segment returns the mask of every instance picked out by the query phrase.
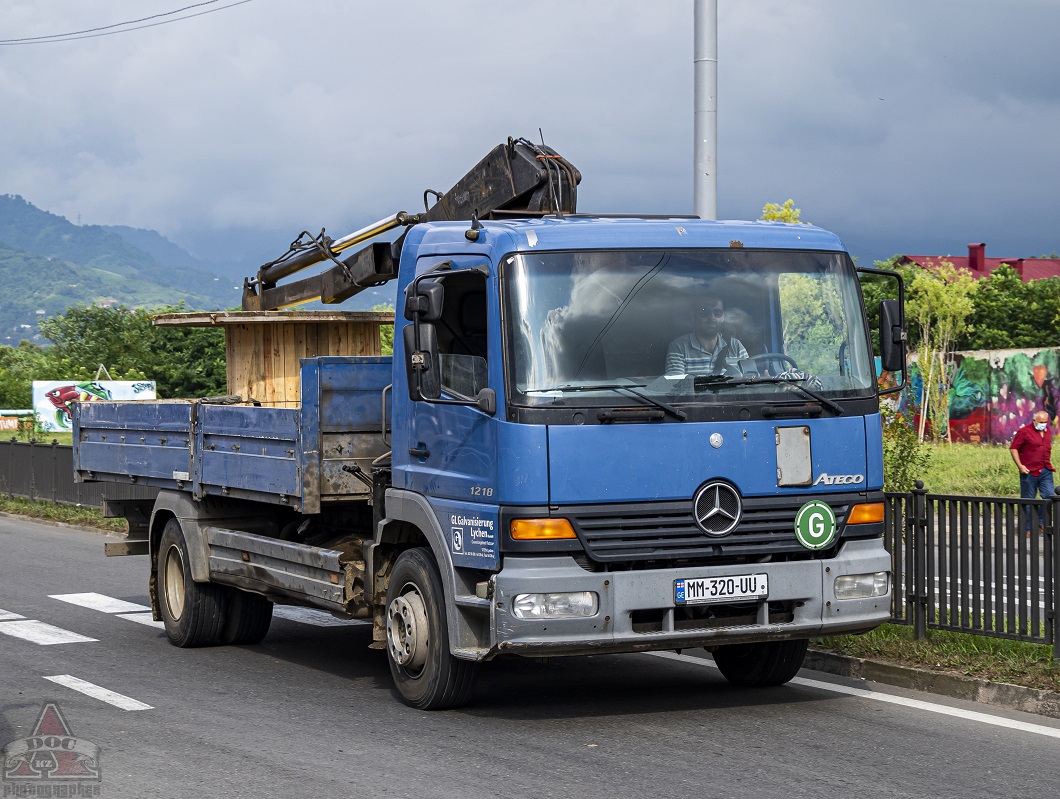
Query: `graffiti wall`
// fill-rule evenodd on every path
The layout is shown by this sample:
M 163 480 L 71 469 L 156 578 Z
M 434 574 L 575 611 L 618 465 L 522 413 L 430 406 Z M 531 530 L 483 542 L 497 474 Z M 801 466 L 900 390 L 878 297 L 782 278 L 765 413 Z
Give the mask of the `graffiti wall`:
M 1060 432 L 1060 423 L 1057 418 L 1060 405 L 1060 350 L 1054 349 L 1008 350 L 963 352 L 954 354 L 955 369 L 950 388 L 950 438 L 955 441 L 993 443 L 1008 443 L 1022 425 L 1027 424 L 1036 410 L 1044 410 L 1049 413 L 1055 432 Z M 910 387 L 902 394 L 899 409 L 908 415 L 911 404 L 919 403 L 922 392 L 922 377 L 914 361 L 910 366 Z

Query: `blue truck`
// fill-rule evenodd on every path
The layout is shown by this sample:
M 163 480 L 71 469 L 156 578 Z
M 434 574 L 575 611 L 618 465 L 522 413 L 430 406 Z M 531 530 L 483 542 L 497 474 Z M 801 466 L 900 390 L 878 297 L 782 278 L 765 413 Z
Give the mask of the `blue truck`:
M 268 632 L 274 602 L 324 609 L 339 617 L 372 620 L 372 647 L 385 650 L 401 701 L 423 710 L 453 707 L 468 701 L 479 664 L 505 654 L 539 657 L 707 648 L 726 679 L 737 685 L 782 685 L 801 668 L 810 636 L 868 631 L 891 616 L 890 557 L 883 544 L 883 465 L 877 365 L 899 372 L 904 364 L 903 307 L 900 298 L 879 304 L 879 356 L 875 357 L 858 275 L 857 269 L 836 235 L 809 225 L 583 215 L 574 210 L 579 172 L 550 148 L 510 139 L 421 215 L 400 213 L 341 241 L 313 236 L 248 280 L 243 307 L 266 310 L 312 297 L 338 303 L 365 287 L 396 279 L 399 300 L 392 357 L 330 356 L 302 359 L 299 407 L 259 407 L 234 399 L 80 403 L 74 413 L 75 478 L 158 486 L 155 501 L 119 503 L 132 532 L 121 554 L 148 554 L 151 606 L 176 646 L 258 643 Z M 340 251 L 399 225 L 407 228 L 396 241 L 374 242 L 342 261 Z M 321 276 L 281 285 L 294 271 L 322 261 L 331 268 Z

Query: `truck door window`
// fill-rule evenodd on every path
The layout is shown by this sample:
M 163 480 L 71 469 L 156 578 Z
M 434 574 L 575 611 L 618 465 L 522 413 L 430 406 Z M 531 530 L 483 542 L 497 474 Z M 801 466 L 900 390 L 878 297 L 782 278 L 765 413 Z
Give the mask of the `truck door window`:
M 475 397 L 481 389 L 487 387 L 487 359 L 488 355 L 487 334 L 487 318 L 488 310 L 485 277 L 477 272 L 457 272 L 444 276 L 443 283 L 445 290 L 443 312 L 438 324 L 438 333 L 441 367 L 441 382 L 443 391 L 467 397 Z

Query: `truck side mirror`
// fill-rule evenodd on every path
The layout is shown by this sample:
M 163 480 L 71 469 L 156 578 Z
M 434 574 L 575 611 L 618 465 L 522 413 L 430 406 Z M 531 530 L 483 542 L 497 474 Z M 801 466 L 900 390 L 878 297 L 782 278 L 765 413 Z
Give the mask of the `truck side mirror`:
M 421 282 L 417 280 L 410 285 L 406 295 L 404 314 L 405 319 L 409 321 L 436 322 L 441 318 L 444 299 L 444 290 L 442 284 L 435 279 Z
M 879 307 L 879 335 L 882 369 L 891 372 L 904 372 L 906 368 L 905 346 L 906 342 L 906 335 L 899 300 L 881 300 Z
M 441 394 L 441 370 L 436 328 L 432 322 L 415 322 L 403 328 L 403 333 L 406 367 L 406 373 L 409 396 L 412 401 L 437 400 Z M 419 340 L 417 346 L 417 331 Z

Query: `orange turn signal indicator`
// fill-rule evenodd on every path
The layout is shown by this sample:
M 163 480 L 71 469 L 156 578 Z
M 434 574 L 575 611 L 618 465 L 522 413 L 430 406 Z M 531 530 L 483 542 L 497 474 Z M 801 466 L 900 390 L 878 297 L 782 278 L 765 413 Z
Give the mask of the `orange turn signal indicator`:
M 567 518 L 538 518 L 536 519 L 515 519 L 510 524 L 510 533 L 513 540 L 527 541 L 542 540 L 576 539 L 576 534 Z
M 884 519 L 884 503 L 880 502 L 874 503 L 867 503 L 855 505 L 851 510 L 847 520 L 847 524 L 881 523 Z

